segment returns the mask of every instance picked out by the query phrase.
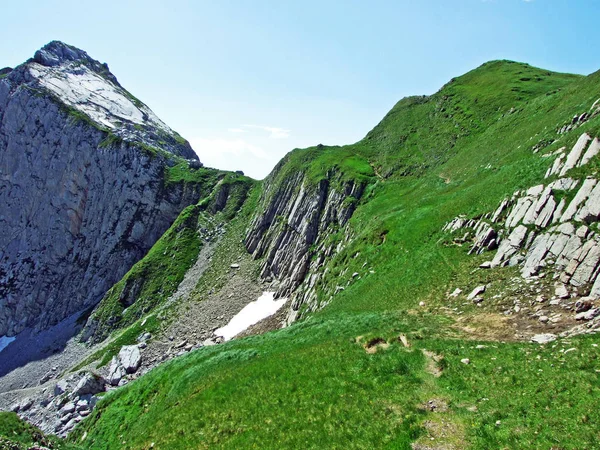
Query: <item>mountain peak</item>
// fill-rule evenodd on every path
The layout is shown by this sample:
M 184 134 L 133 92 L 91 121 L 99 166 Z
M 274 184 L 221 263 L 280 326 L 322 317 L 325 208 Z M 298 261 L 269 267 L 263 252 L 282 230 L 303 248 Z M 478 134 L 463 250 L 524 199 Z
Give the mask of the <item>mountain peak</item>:
M 57 66 L 64 62 L 69 61 L 91 60 L 91 59 L 86 52 L 77 48 L 59 41 L 54 40 L 47 44 L 34 54 L 34 61 L 45 66 L 52 67 Z
M 197 160 L 197 157 L 190 145 L 156 116 L 152 110 L 123 87 L 109 69 L 108 65 L 91 58 L 85 51 L 55 39 L 37 51 L 34 56 L 14 71 L 3 69 L 0 73 L 14 89 L 20 84 L 30 84 L 37 89 L 42 89 L 50 94 L 52 98 L 71 109 L 87 116 L 96 127 L 108 132 L 125 141 L 140 143 L 149 147 L 158 148 L 185 158 Z
M 53 40 L 34 53 L 33 61 L 45 67 L 56 67 L 71 63 L 81 63 L 118 86 L 120 86 L 116 77 L 111 73 L 107 64 L 98 61 L 92 58 L 83 50 L 58 40 Z

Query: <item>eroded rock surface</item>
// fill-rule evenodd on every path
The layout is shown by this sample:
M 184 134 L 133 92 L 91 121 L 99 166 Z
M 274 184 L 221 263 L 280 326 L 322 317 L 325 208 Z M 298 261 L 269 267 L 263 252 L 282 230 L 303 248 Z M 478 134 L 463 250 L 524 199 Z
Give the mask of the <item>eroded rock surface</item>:
M 195 157 L 189 145 L 156 118 L 149 109 L 121 87 L 106 66 L 94 61 L 85 52 L 54 41 L 39 51 L 33 59 L 13 70 L 0 80 L 0 225 L 3 232 L 0 236 L 0 335 L 14 336 L 28 327 L 44 329 L 77 312 L 95 305 L 106 291 L 143 255 L 166 230 L 184 207 L 198 199 L 196 189 L 177 184 L 166 185 L 164 173 L 174 156 Z

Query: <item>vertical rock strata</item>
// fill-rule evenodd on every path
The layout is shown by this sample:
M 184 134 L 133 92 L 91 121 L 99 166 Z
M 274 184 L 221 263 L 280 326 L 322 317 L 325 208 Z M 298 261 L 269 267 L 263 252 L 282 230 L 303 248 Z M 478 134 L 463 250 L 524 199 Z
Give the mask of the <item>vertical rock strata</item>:
M 273 278 L 279 282 L 278 296 L 290 296 L 292 300 L 292 308 L 290 312 L 290 320 L 294 320 L 302 303 L 310 303 L 316 301 L 316 293 L 311 289 L 319 275 L 316 271 L 323 265 L 324 259 L 339 250 L 339 243 L 328 242 L 327 235 L 333 231 L 346 230 L 347 223 L 364 191 L 365 184 L 351 180 L 342 180 L 340 173 L 328 172 L 327 177 L 314 184 L 309 183 L 301 171 L 276 183 L 277 171 L 266 182 L 264 193 L 261 199 L 263 213 L 255 217 L 249 228 L 246 239 L 246 248 L 256 258 L 264 258 L 261 275 L 264 279 Z M 299 289 L 304 282 L 304 287 Z

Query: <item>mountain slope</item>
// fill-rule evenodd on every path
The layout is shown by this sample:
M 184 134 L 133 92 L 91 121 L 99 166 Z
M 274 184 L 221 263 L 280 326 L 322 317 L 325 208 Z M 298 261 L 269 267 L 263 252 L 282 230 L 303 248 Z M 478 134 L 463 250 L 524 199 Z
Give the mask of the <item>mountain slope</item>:
M 3 231 L 0 239 L 0 336 L 14 336 L 25 330 L 48 328 L 73 314 L 94 306 L 104 294 L 164 233 L 183 208 L 210 192 L 217 180 L 208 183 L 183 180 L 170 183 L 166 176 L 168 167 L 182 164 L 186 170 L 197 170 L 201 165 L 188 143 L 159 120 L 150 109 L 121 87 L 106 65 L 93 60 L 83 51 L 56 41 L 36 52 L 34 58 L 12 70 L 5 70 L 0 78 L 0 221 Z
M 561 154 L 567 155 L 584 133 L 600 137 L 600 72 L 586 77 L 556 74 L 511 62 L 492 62 L 455 80 L 430 97 L 403 99 L 365 139 L 350 147 L 313 147 L 289 153 L 265 181 L 258 209 L 246 233 L 245 245 L 260 265 L 260 276 L 272 282 L 281 295 L 292 295 L 290 318 L 304 318 L 283 330 L 204 348 L 167 363 L 125 387 L 109 394 L 69 438 L 87 448 L 338 448 L 594 448 L 598 439 L 596 423 L 600 418 L 594 401 L 600 390 L 595 366 L 599 355 L 596 318 L 584 326 L 575 325 L 576 301 L 589 302 L 587 311 L 597 310 L 597 298 L 585 298 L 592 286 L 584 285 L 567 300 L 554 294 L 555 273 L 549 263 L 533 278 L 521 278 L 519 263 L 485 270 L 478 266 L 495 255 L 493 247 L 479 255 L 469 255 L 470 248 L 479 241 L 474 231 L 445 228 L 458 215 L 474 225 L 490 218 L 502 200 L 541 184 L 543 188 L 560 177 L 543 178 Z M 564 172 L 581 184 L 587 177 L 598 178 L 597 154 L 586 164 Z M 535 333 L 566 336 L 546 346 L 528 341 Z M 586 239 L 595 240 L 599 217 L 588 217 Z M 543 234 L 554 226 L 526 224 L 528 232 Z M 572 202 L 575 194 L 555 189 L 552 194 Z M 476 286 L 486 286 L 487 293 L 466 297 Z M 547 311 L 559 321 L 540 320 Z

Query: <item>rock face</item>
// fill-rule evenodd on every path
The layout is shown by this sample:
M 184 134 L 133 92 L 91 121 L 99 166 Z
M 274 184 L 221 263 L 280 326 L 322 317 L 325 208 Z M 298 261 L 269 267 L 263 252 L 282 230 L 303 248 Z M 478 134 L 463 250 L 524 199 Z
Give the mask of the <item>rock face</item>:
M 165 125 L 142 103 L 121 87 L 106 65 L 93 60 L 85 52 L 54 41 L 36 53 L 35 57 L 0 79 L 0 226 L 3 231 L 0 236 L 0 335 L 14 336 L 26 327 L 43 329 L 74 313 L 95 305 L 103 295 L 160 237 L 185 206 L 196 201 L 200 194 L 194 186 L 164 183 L 166 166 L 175 164 L 176 157 L 195 158 L 189 145 Z
M 326 236 L 334 229 L 343 229 L 354 212 L 356 203 L 362 196 L 365 185 L 354 181 L 341 181 L 338 174 L 331 172 L 315 185 L 309 184 L 301 171 L 276 183 L 281 164 L 267 180 L 261 200 L 261 213 L 255 217 L 249 229 L 246 239 L 246 248 L 256 258 L 264 257 L 261 276 L 265 279 L 273 278 L 279 282 L 277 297 L 292 296 L 292 310 L 290 314 L 290 321 L 294 319 L 302 303 L 310 304 L 316 300 L 314 285 L 319 276 L 318 269 L 323 266 L 324 259 L 334 253 L 341 243 L 335 242 L 326 242 Z M 297 289 L 305 282 L 302 289 Z
M 567 155 L 563 147 L 552 154 L 555 158 L 545 177 L 560 177 L 545 185 L 535 186 L 523 192 L 515 192 L 511 198 L 503 200 L 496 211 L 475 219 L 468 220 L 464 217 L 456 217 L 444 227 L 445 232 L 460 233 L 470 229 L 465 236 L 474 235 L 470 253 L 481 253 L 492 249 L 489 244 L 493 238 L 498 245 L 498 250 L 491 261 L 482 267 L 491 268 L 502 266 L 519 266 L 522 278 L 544 276 L 544 272 L 550 271 L 558 281 L 555 288 L 555 297 L 559 299 L 571 298 L 571 290 L 600 300 L 600 236 L 597 231 L 600 220 L 600 184 L 597 179 L 591 177 L 576 179 L 565 177 L 571 169 L 585 165 L 598 154 L 598 139 L 583 133 Z M 597 316 L 586 311 L 581 312 L 576 320 L 591 320 Z

